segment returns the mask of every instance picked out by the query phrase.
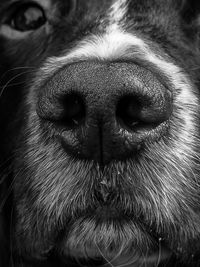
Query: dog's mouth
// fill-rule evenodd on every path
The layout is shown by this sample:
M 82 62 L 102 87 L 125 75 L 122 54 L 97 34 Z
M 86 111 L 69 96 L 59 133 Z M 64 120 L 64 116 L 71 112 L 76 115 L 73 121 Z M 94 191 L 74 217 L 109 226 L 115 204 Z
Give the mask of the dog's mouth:
M 61 262 L 61 266 L 63 267 L 67 266 L 76 267 L 85 266 L 90 267 L 88 266 L 95 267 L 102 266 L 106 267 L 111 266 L 116 267 L 120 266 L 129 267 L 139 267 L 137 266 L 153 267 L 158 266 L 156 267 L 169 266 L 166 264 L 170 264 L 171 258 L 171 254 L 168 250 L 163 247 L 158 251 L 153 254 L 148 256 L 138 257 L 130 255 L 123 255 L 119 257 L 115 257 L 117 258 L 113 260 L 106 259 L 104 256 L 94 258 L 86 259 L 66 258 L 62 258 Z
M 149 255 L 139 256 L 126 254 L 124 255 L 117 256 L 113 259 L 106 259 L 103 255 L 95 258 L 90 258 L 86 259 L 80 258 L 81 259 L 73 258 L 62 258 L 63 265 L 64 263 L 69 264 L 70 262 L 70 266 L 78 267 L 79 266 L 92 266 L 90 267 L 96 266 L 94 267 L 101 266 L 119 266 L 134 267 L 143 266 L 147 267 L 160 266 L 166 265 L 171 259 L 171 253 L 168 249 L 163 246 L 157 251 Z
M 47 266 L 52 267 L 56 266 L 63 267 L 98 267 L 102 266 L 107 267 L 162 267 L 169 267 L 173 265 L 176 260 L 173 253 L 162 238 L 158 238 L 151 236 L 151 245 L 149 240 L 144 240 L 143 247 L 137 240 L 133 246 L 133 248 L 129 247 L 128 240 L 127 241 L 127 248 L 123 251 L 124 242 L 120 249 L 120 243 L 117 250 L 112 244 L 107 248 L 101 246 L 101 242 L 97 243 L 95 237 L 87 243 L 84 238 L 80 239 L 81 233 L 89 229 L 90 225 L 83 230 L 83 224 L 87 225 L 88 221 L 83 219 L 82 224 L 79 222 L 69 230 L 68 234 L 62 232 L 59 238 L 61 240 L 48 254 L 45 262 L 38 263 L 40 267 Z M 103 239 L 102 233 L 98 233 L 98 229 L 96 229 L 96 235 Z M 121 235 L 125 228 L 121 224 L 121 234 L 119 228 L 117 230 Z M 104 209 L 105 217 L 109 210 Z M 140 238 L 144 238 L 149 234 L 144 232 L 144 236 Z M 137 235 L 142 235 L 139 229 Z M 73 233 L 79 231 L 76 237 Z M 111 213 L 116 216 L 114 209 Z M 84 249 L 83 247 L 82 242 L 86 243 Z M 95 228 L 99 228 L 97 224 Z M 148 245 L 144 244 L 148 241 Z
M 148 267 L 168 265 L 167 264 L 171 258 L 172 253 L 161 237 L 157 237 L 152 233 L 147 233 L 143 226 L 136 222 L 131 227 L 131 220 L 124 220 L 119 221 L 119 215 L 116 209 L 110 209 L 107 207 L 99 207 L 93 215 L 88 218 L 82 218 L 73 224 L 68 233 L 64 233 L 64 237 L 59 245 L 56 249 L 56 253 L 59 257 L 64 267 L 66 265 L 64 264 L 76 267 L 81 266 L 129 266 L 133 267 L 144 266 Z M 135 240 L 131 237 L 135 234 Z M 101 219 L 99 216 L 101 213 Z
M 156 224 L 156 220 L 153 208 L 147 194 L 142 193 L 146 191 L 136 192 L 131 195 L 132 190 L 128 186 L 124 179 L 119 180 L 112 176 L 115 169 L 113 165 L 109 170 L 104 169 L 104 179 L 99 179 L 98 183 L 91 175 L 91 183 L 89 188 L 89 182 L 82 185 L 89 190 L 83 190 L 77 196 L 76 201 L 76 205 L 73 205 L 73 194 L 71 199 L 71 205 L 68 200 L 66 205 L 61 206 L 62 213 L 49 231 L 42 228 L 49 240 L 40 251 L 41 255 L 37 255 L 37 259 L 44 256 L 47 259 L 52 252 L 56 259 L 56 266 L 58 261 L 61 267 L 72 266 L 76 267 L 81 266 L 130 266 L 134 267 L 143 266 L 151 267 L 156 266 L 162 266 L 169 261 L 173 252 L 170 250 L 171 244 L 168 244 L 169 239 L 165 240 L 167 234 Z M 120 182 L 121 187 L 115 183 Z M 51 258 L 50 263 L 54 261 Z M 55 266 L 50 264 L 49 266 Z
M 129 267 L 136 267 L 140 266 L 151 267 L 155 267 L 155 266 L 159 267 L 166 266 L 164 267 L 170 266 L 174 259 L 170 250 L 162 243 L 160 243 L 159 247 L 153 249 L 155 250 L 147 251 L 145 255 L 137 252 L 126 253 L 119 255 L 113 255 L 111 259 L 105 255 L 99 249 L 99 253 L 94 256 L 88 255 L 84 257 L 79 257 L 79 255 L 73 256 L 66 256 L 62 254 L 56 254 L 59 255 L 56 261 L 57 263 L 59 258 L 60 265 L 58 266 L 64 267 L 68 266 L 75 267 L 85 266 L 90 267 L 106 266 L 105 267 L 111 266 L 116 267 L 120 266 Z M 87 251 L 88 254 L 92 253 L 93 255 L 94 251 Z

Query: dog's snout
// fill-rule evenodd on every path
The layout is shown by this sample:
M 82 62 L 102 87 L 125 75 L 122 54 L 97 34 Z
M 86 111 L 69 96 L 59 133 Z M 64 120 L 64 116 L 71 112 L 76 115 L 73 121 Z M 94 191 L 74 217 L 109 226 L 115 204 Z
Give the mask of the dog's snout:
M 123 160 L 131 156 L 141 145 L 150 140 L 151 142 L 161 137 L 166 128 L 166 123 L 170 116 L 172 109 L 172 103 L 171 92 L 149 71 L 134 64 L 126 63 L 109 63 L 84 62 L 71 65 L 64 68 L 54 75 L 47 84 L 39 97 L 38 106 L 38 113 L 40 117 L 53 121 L 56 128 L 61 129 L 60 134 L 63 146 L 75 156 L 97 161 L 102 164 L 106 164 L 113 160 Z

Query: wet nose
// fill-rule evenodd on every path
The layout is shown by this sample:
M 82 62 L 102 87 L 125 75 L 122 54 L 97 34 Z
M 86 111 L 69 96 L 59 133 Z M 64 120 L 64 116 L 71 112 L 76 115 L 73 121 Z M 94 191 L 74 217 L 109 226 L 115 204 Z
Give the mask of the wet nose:
M 51 77 L 39 94 L 37 112 L 41 118 L 52 122 L 54 127 L 60 132 L 60 138 L 63 148 L 69 153 L 76 157 L 89 160 L 93 160 L 104 165 L 114 160 L 124 160 L 132 156 L 144 143 L 157 141 L 164 134 L 167 123 L 172 111 L 172 95 L 170 90 L 150 71 L 135 64 L 122 62 L 116 63 L 80 62 L 82 63 L 75 63 L 65 67 Z

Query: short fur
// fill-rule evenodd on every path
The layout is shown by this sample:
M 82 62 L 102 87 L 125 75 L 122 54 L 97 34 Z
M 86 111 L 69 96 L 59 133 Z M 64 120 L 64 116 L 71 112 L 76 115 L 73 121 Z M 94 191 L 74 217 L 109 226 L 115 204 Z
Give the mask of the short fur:
M 77 1 L 51 0 L 36 1 L 43 9 L 47 18 L 46 24 L 29 33 L 13 30 L 6 19 L 10 14 L 12 0 L 1 0 L 0 7 L 0 138 L 0 266 L 44 267 L 49 266 L 96 266 L 102 264 L 118 266 L 125 264 L 129 266 L 153 266 L 142 261 L 150 251 L 156 249 L 160 252 L 164 248 L 171 252 L 171 258 L 165 263 L 167 267 L 174 266 L 200 266 L 200 120 L 199 102 L 200 98 L 200 43 L 199 39 L 200 29 L 200 8 L 198 1 L 150 0 L 97 0 Z M 118 160 L 114 159 L 103 166 L 94 160 L 80 159 L 62 147 L 58 137 L 63 130 L 55 127 L 54 122 L 42 117 L 41 105 L 45 111 L 51 107 L 51 99 L 62 92 L 53 81 L 58 73 L 74 76 L 77 70 L 74 64 L 82 64 L 88 68 L 93 64 L 111 63 L 111 71 L 107 73 L 112 74 L 112 63 L 126 77 L 127 63 L 143 67 L 150 78 L 148 86 L 153 88 L 152 73 L 167 87 L 173 98 L 173 108 L 172 113 L 166 124 L 167 130 L 154 141 L 150 140 L 130 158 Z M 53 108 L 51 115 L 55 120 L 58 115 Z M 163 266 L 159 258 L 156 266 Z M 119 62 L 123 62 L 125 67 L 121 69 Z M 89 97 L 96 101 L 94 93 Z M 89 78 L 95 77 L 91 71 Z M 102 93 L 102 99 L 106 102 L 106 98 Z M 121 93 L 116 88 L 116 95 Z M 109 102 L 107 111 L 110 112 Z

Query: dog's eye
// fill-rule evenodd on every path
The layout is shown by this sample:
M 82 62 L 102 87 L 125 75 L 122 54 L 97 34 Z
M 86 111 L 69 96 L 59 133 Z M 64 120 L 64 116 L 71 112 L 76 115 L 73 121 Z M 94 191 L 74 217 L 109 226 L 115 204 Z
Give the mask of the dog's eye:
M 7 23 L 8 24 L 14 29 L 18 31 L 24 32 L 27 31 L 31 31 L 35 30 L 39 28 L 46 23 L 46 19 L 44 10 L 39 6 L 35 4 L 25 4 L 17 7 L 11 17 Z

